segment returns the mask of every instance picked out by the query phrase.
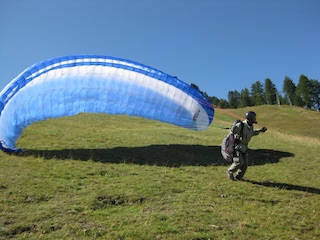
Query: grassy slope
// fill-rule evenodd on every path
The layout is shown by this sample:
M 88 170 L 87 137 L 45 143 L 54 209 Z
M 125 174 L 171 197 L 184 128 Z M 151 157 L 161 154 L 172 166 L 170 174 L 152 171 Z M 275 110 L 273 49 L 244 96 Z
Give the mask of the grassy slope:
M 0 239 L 12 238 L 21 239 L 92 239 L 96 238 L 109 239 L 289 239 L 320 239 L 320 183 L 319 172 L 320 120 L 319 113 L 292 107 L 261 106 L 250 108 L 258 113 L 259 126 L 266 126 L 270 129 L 265 134 L 257 136 L 251 141 L 250 166 L 245 177 L 247 181 L 233 182 L 227 179 L 225 175 L 226 166 L 220 156 L 220 143 L 228 131 L 222 128 L 230 125 L 236 116 L 242 116 L 247 109 L 227 110 L 216 110 L 215 120 L 208 130 L 203 132 L 195 132 L 149 120 L 119 116 L 81 114 L 70 118 L 52 119 L 33 125 L 26 129 L 18 142 L 18 146 L 30 149 L 26 154 L 19 156 L 0 153 Z

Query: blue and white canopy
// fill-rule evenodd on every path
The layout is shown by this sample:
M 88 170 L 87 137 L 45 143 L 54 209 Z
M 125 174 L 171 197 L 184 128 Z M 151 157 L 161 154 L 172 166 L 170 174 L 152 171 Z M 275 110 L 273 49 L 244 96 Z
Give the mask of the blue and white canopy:
M 194 130 L 204 130 L 212 123 L 214 115 L 214 110 L 208 99 L 201 93 L 189 85 L 174 77 L 150 67 L 128 60 L 106 56 L 90 55 L 69 56 L 59 57 L 43 61 L 28 68 L 6 86 L 0 93 L 0 148 L 4 151 L 12 152 L 19 151 L 15 144 L 23 129 L 35 122 L 51 118 L 76 115 L 81 112 L 116 114 L 123 114 L 158 120 Z

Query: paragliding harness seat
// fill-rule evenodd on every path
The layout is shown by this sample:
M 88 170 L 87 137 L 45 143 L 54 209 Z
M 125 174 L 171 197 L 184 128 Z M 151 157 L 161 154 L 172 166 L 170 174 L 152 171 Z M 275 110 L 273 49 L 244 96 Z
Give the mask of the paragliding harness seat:
M 231 130 L 229 134 L 223 139 L 221 146 L 221 153 L 223 157 L 228 163 L 232 163 L 233 161 L 233 157 L 234 157 L 236 152 L 235 149 L 238 144 L 239 144 L 240 140 L 243 136 L 243 132 L 244 124 L 241 120 L 237 119 L 237 121 L 236 119 L 231 127 Z M 233 132 L 231 131 L 234 129 L 235 125 L 239 123 L 240 121 L 241 129 L 240 134 L 240 138 L 236 138 Z

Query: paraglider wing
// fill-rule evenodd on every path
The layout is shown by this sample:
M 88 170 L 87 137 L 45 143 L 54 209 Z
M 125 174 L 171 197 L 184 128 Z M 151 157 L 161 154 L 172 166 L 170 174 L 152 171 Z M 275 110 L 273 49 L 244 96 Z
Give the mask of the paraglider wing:
M 116 114 L 123 114 L 158 120 L 194 130 L 204 130 L 211 124 L 214 114 L 214 110 L 208 99 L 199 92 L 187 84 L 176 78 L 150 67 L 128 60 L 104 56 L 90 55 L 60 57 L 47 60 L 34 65 L 27 69 L 5 87 L 0 94 L 0 148 L 4 151 L 18 151 L 15 144 L 23 129 L 32 123 L 50 118 L 75 115 L 81 112 Z

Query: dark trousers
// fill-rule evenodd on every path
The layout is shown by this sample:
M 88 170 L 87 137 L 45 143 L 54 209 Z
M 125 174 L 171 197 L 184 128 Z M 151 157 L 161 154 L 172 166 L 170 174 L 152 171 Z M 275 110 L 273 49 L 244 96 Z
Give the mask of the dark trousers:
M 247 169 L 248 165 L 248 156 L 247 152 L 245 153 L 244 153 L 240 151 L 236 151 L 235 154 L 235 156 L 233 158 L 233 162 L 229 168 L 228 171 L 233 172 L 231 173 L 236 173 L 236 178 L 241 179 L 242 179 Z

